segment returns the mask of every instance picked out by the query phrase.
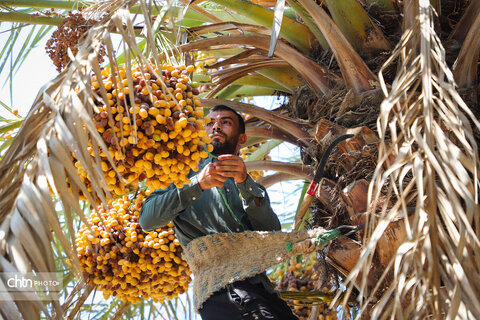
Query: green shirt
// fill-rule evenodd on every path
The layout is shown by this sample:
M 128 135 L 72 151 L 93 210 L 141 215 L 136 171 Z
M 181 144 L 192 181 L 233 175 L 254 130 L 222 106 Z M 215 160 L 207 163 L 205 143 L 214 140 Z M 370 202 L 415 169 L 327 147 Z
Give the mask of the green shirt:
M 144 230 L 149 231 L 159 228 L 172 221 L 175 226 L 176 236 L 184 248 L 192 239 L 210 234 L 221 233 L 240 232 L 244 230 L 273 231 L 282 229 L 278 218 L 271 208 L 268 196 L 264 187 L 254 182 L 248 174 L 244 183 L 236 184 L 233 178 L 227 178 L 223 188 L 214 188 L 206 190 L 201 189 L 196 176 L 197 172 L 190 172 L 189 176 L 191 183 L 178 190 L 173 184 L 163 190 L 156 190 L 147 197 L 142 207 L 139 218 L 139 223 Z M 253 283 L 261 282 L 272 293 L 273 288 L 264 273 L 252 279 Z M 199 167 L 199 171 L 213 160 L 208 157 Z M 260 198 L 259 206 L 255 202 L 255 197 Z

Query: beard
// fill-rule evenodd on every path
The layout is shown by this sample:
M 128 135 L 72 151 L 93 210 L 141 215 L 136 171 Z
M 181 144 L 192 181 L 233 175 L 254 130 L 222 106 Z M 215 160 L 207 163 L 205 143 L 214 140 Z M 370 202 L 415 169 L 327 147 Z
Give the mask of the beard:
M 236 137 L 229 138 L 224 134 L 220 132 L 225 138 L 225 142 L 217 141 L 212 141 L 211 144 L 212 144 L 214 148 L 212 152 L 213 155 L 218 156 L 224 154 L 234 154 L 236 151 L 238 140 L 238 136 Z

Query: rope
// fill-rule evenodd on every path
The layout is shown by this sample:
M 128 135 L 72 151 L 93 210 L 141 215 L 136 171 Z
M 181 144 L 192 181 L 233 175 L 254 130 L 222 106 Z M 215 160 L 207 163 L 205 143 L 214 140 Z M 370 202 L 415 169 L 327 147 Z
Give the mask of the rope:
M 315 241 L 315 245 L 319 247 L 323 246 L 342 235 L 347 236 L 359 230 L 364 228 L 363 224 L 355 226 L 345 225 L 340 226 L 336 228 L 325 232 L 316 236 Z M 285 245 L 286 249 L 291 253 L 293 249 L 293 244 L 290 242 L 286 242 Z
M 228 210 L 233 217 L 240 225 L 242 229 L 242 231 L 245 231 L 246 229 L 242 222 L 241 221 L 235 214 L 231 208 L 228 203 L 225 195 L 223 192 L 223 190 L 218 187 L 216 187 L 218 191 L 222 197 L 223 200 Z

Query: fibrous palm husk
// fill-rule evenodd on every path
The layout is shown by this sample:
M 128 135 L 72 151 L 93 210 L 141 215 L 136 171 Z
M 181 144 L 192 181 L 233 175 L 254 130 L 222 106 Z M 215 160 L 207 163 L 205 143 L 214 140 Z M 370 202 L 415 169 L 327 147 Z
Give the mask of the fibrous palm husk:
M 382 104 L 378 121 L 378 130 L 381 140 L 379 147 L 379 159 L 369 190 L 369 213 L 363 242 L 364 248 L 357 264 L 347 278 L 348 293 L 356 286 L 360 292 L 362 313 L 376 319 L 393 318 L 423 319 L 427 317 L 468 319 L 480 317 L 480 265 L 479 216 L 478 189 L 479 185 L 478 170 L 479 166 L 478 147 L 473 137 L 471 123 L 480 128 L 479 123 L 457 93 L 452 73 L 445 62 L 444 51 L 433 27 L 432 10 L 428 0 L 420 0 L 417 6 L 409 7 L 405 14 L 411 24 L 391 58 L 387 61 L 387 65 L 398 59 L 402 62 L 390 92 L 382 82 L 386 98 Z M 368 274 L 364 271 L 372 268 L 382 237 L 392 222 L 401 219 L 406 236 L 389 261 L 381 261 L 385 268 L 373 289 L 368 287 Z M 379 204 L 379 198 L 394 199 L 393 204 L 383 201 L 384 205 Z M 391 138 L 391 144 L 386 141 L 387 133 Z

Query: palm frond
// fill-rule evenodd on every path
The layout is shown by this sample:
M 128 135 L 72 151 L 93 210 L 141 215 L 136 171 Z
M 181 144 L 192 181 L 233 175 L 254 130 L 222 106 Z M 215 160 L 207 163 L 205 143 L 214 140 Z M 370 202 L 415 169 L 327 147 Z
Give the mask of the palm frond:
M 258 70 L 279 67 L 285 67 L 289 65 L 283 60 L 276 60 L 267 58 L 263 61 L 253 62 L 254 61 L 236 67 L 232 67 L 214 72 L 211 73 L 212 83 L 218 83 L 208 94 L 205 98 L 213 97 L 224 88 L 230 84 L 243 77 L 249 75 L 249 74 Z
M 478 71 L 477 63 L 480 52 L 480 36 L 478 33 L 478 29 L 480 25 L 480 15 L 477 15 L 475 19 L 471 22 L 472 24 L 466 36 L 461 49 L 454 66 L 453 67 L 453 73 L 458 86 L 461 88 L 466 88 L 474 85 L 477 81 L 477 69 Z
M 312 168 L 299 163 L 282 162 L 278 161 L 262 160 L 256 160 L 254 161 L 248 161 L 244 164 L 246 164 L 247 171 L 267 170 L 271 170 L 279 172 L 285 173 L 296 176 L 299 179 L 306 179 L 310 180 L 313 179 L 314 173 Z
M 370 212 L 363 241 L 364 247 L 357 264 L 347 279 L 349 294 L 355 285 L 362 296 L 362 312 L 368 311 L 372 318 L 383 319 L 393 317 L 418 319 L 432 316 L 462 319 L 478 318 L 480 314 L 479 260 L 480 244 L 478 233 L 479 224 L 478 177 L 479 162 L 477 145 L 473 137 L 471 124 L 480 129 L 480 124 L 457 93 L 452 73 L 446 64 L 444 51 L 433 26 L 433 10 L 429 2 L 421 0 L 416 13 L 410 10 L 419 19 L 407 29 L 394 53 L 383 69 L 399 57 L 402 63 L 391 90 L 382 82 L 386 98 L 382 104 L 378 124 L 378 130 L 381 140 L 379 148 L 379 161 L 369 188 Z M 398 249 L 388 248 L 390 252 L 386 255 L 379 249 L 383 244 L 392 242 L 384 232 L 393 224 L 400 226 L 403 231 Z M 371 270 L 374 258 L 379 259 L 383 270 L 380 277 L 373 280 Z M 388 199 L 381 205 L 378 200 L 383 197 Z
M 321 31 L 309 13 L 304 7 L 299 4 L 297 0 L 287 0 L 288 4 L 292 7 L 297 15 L 303 20 L 305 24 L 310 30 L 317 40 L 322 48 L 322 49 L 327 50 L 329 49 L 329 45 Z
M 480 12 L 480 3 L 476 1 L 471 1 L 466 11 L 449 36 L 449 39 L 455 39 L 459 44 L 463 43 L 474 22 L 476 18 Z
M 246 157 L 245 161 L 253 161 L 262 159 L 274 148 L 283 142 L 281 140 L 277 140 L 273 139 L 267 142 L 261 146 L 255 151 L 253 153 Z
M 318 94 L 322 93 L 325 94 L 331 91 L 340 78 L 325 67 L 314 62 L 284 42 L 278 41 L 276 49 L 276 56 L 288 62 L 305 80 Z M 255 47 L 267 51 L 269 47 L 269 38 L 259 34 L 248 34 L 246 35 L 231 35 L 221 36 L 203 39 L 192 42 L 179 46 L 178 49 L 183 52 L 187 52 L 197 50 L 211 50 L 212 47 L 222 48 L 233 48 L 239 46 L 244 46 Z
M 382 51 L 391 50 L 391 45 L 381 30 L 370 19 L 365 9 L 361 6 L 359 2 L 350 0 L 339 2 L 329 0 L 325 0 L 330 13 L 337 26 L 341 29 L 343 34 L 357 51 L 365 55 L 372 56 Z
M 255 86 L 272 89 L 280 92 L 291 93 L 293 86 L 297 86 L 298 82 L 290 86 L 289 83 L 282 82 L 280 85 L 280 83 L 283 79 L 279 81 L 272 80 L 268 77 L 258 74 L 254 74 L 252 75 L 248 75 L 234 81 L 232 84 L 236 84 L 244 86 Z M 274 68 L 270 69 L 264 69 L 262 73 L 262 70 L 257 71 L 257 73 L 269 74 L 269 71 L 275 72 L 276 70 L 280 70 L 287 71 L 288 69 L 295 73 L 293 69 L 289 68 Z
M 287 173 L 279 172 L 281 173 L 277 173 L 262 177 L 258 179 L 257 178 L 257 182 L 264 186 L 266 188 L 268 188 L 273 185 L 280 182 L 284 181 L 295 180 L 299 179 L 298 176 Z
M 254 24 L 266 27 L 270 29 L 274 20 L 274 11 L 255 4 L 246 0 L 213 0 L 211 1 L 237 12 L 239 16 L 246 16 L 253 20 Z M 288 17 L 284 17 L 282 20 L 282 27 L 280 32 L 280 36 L 296 46 L 301 52 L 306 53 L 309 51 L 313 40 L 313 35 L 307 27 L 300 23 Z M 266 50 L 268 51 L 269 45 L 268 45 Z
M 312 0 L 297 0 L 310 14 L 320 30 L 321 30 L 325 38 L 333 52 L 340 67 L 347 86 L 355 89 L 356 92 L 361 92 L 373 89 L 376 78 L 363 60 L 354 49 L 328 14 Z
M 293 136 L 283 131 L 276 127 L 270 126 L 256 126 L 250 125 L 246 127 L 246 133 L 248 138 L 247 142 L 243 145 L 247 146 L 255 144 L 266 139 L 276 139 L 291 143 L 298 146 L 302 146 L 302 142 L 301 142 Z

